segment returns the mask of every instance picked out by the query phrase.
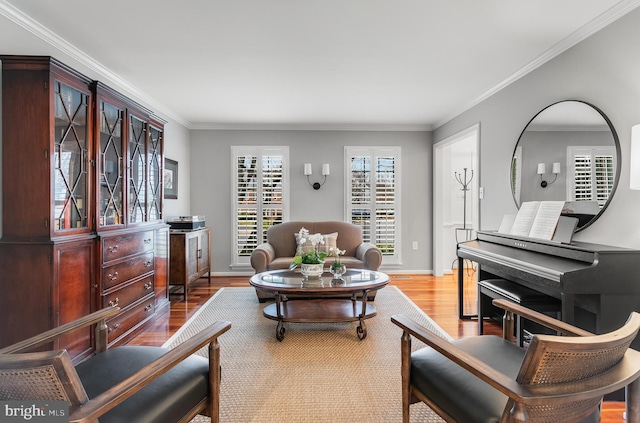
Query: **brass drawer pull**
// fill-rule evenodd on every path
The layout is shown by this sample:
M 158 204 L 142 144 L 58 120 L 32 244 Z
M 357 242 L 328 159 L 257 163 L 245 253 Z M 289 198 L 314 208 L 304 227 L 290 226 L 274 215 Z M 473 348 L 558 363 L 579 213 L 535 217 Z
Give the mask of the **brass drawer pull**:
M 144 267 L 151 267 L 152 263 L 151 261 L 147 260 L 146 262 L 145 260 Z
M 148 305 L 144 308 L 145 313 L 146 312 L 147 312 L 151 310 L 152 310 L 153 307 L 152 304 L 150 304 Z
M 118 306 L 119 302 L 119 298 L 117 297 L 116 296 L 115 300 L 112 300 L 108 302 L 108 305 L 112 307 Z
M 117 252 L 119 247 L 118 245 L 113 245 L 115 246 L 110 246 L 107 248 L 110 253 L 115 253 Z
M 152 240 L 151 238 L 147 239 L 144 239 L 144 244 L 151 244 Z
M 148 282 L 144 284 L 144 288 L 147 290 L 151 289 L 153 286 L 152 282 Z
M 116 324 L 112 327 L 108 327 L 108 332 L 110 333 L 118 329 L 121 325 L 119 322 L 118 324 Z
M 117 271 L 112 274 L 110 273 L 109 272 L 108 277 L 111 281 L 115 281 L 116 280 L 118 276 L 118 272 Z

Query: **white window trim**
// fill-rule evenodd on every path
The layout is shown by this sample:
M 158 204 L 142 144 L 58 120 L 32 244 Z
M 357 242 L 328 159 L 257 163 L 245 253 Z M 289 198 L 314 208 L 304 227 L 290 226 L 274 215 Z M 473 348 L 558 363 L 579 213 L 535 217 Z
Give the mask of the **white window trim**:
M 236 196 L 238 188 L 237 183 L 237 156 L 256 155 L 260 158 L 266 155 L 273 154 L 283 156 L 283 177 L 282 200 L 282 219 L 284 223 L 289 220 L 290 205 L 289 146 L 231 146 L 231 179 L 232 183 L 231 196 L 231 217 L 232 233 L 231 242 L 232 262 L 229 267 L 233 270 L 251 270 L 250 257 L 246 256 L 239 256 L 237 253 L 237 245 L 238 241 L 236 228 L 237 224 L 236 204 L 237 198 Z M 261 210 L 262 204 L 260 200 L 258 204 L 258 217 L 261 218 Z
M 350 158 L 355 155 L 358 156 L 370 155 L 373 164 L 375 157 L 384 156 L 393 156 L 395 165 L 394 180 L 395 191 L 394 189 L 395 232 L 394 235 L 395 239 L 393 255 L 383 255 L 382 262 L 382 266 L 389 268 L 396 268 L 402 265 L 401 256 L 401 248 L 402 244 L 401 235 L 401 203 L 401 146 L 344 146 L 344 162 L 345 176 L 344 181 L 345 203 L 346 204 L 344 221 L 351 222 L 351 205 L 350 201 L 351 183 L 351 162 Z M 372 223 L 372 230 L 376 227 Z M 371 207 L 375 207 L 374 202 Z M 372 210 L 372 215 L 376 214 Z M 374 194 L 371 199 L 375 198 Z

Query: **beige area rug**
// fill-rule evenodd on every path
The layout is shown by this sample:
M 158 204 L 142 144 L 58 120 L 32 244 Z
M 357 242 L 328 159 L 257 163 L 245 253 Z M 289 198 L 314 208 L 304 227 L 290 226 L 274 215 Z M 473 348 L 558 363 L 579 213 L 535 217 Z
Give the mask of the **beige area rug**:
M 220 417 L 222 422 L 244 423 L 255 422 L 264 423 L 273 422 L 284 423 L 309 422 L 352 423 L 401 422 L 400 338 L 403 331 L 389 321 L 393 314 L 402 313 L 442 334 L 445 339 L 452 339 L 443 331 L 396 287 L 387 286 L 378 292 L 374 302 L 378 315 L 366 321 L 368 335 L 362 342 L 356 335 L 357 322 L 322 324 L 285 323 L 286 332 L 283 342 L 276 341 L 276 322 L 263 317 L 262 310 L 267 303 L 259 303 L 253 288 L 224 288 L 208 301 L 164 346 L 170 348 L 176 346 L 213 321 L 227 320 L 232 322 L 232 328 L 220 337 L 222 372 Z M 411 422 L 442 422 L 440 418 L 423 403 L 411 405 Z M 425 346 L 421 342 L 414 340 L 413 349 Z M 207 422 L 208 418 L 198 417 L 193 422 Z

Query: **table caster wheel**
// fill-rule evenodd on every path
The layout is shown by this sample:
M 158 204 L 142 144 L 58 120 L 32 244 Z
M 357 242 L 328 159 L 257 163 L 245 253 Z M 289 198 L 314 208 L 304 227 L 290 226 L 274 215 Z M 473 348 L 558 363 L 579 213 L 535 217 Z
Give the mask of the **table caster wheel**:
M 366 338 L 367 334 L 367 330 L 361 325 L 359 325 L 356 329 L 357 335 L 360 340 L 362 340 Z
M 278 341 L 282 341 L 284 338 L 285 328 L 282 322 L 278 322 L 278 324 L 276 330 L 276 338 Z

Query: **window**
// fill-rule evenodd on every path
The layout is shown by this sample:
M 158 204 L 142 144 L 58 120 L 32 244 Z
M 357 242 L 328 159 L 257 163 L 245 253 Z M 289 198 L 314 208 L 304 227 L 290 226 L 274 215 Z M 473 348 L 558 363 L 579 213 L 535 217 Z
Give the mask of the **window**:
M 232 148 L 233 179 L 234 184 L 232 204 L 234 208 L 232 215 L 234 232 L 233 243 L 233 266 L 242 267 L 249 266 L 251 253 L 260 244 L 266 241 L 266 231 L 270 226 L 288 220 L 288 198 L 289 194 L 288 171 L 288 147 L 266 147 L 236 146 Z
M 609 197 L 613 189 L 615 176 L 615 152 L 613 147 L 585 147 L 571 146 L 567 148 L 569 175 L 574 177 L 568 178 L 568 197 L 573 201 L 597 201 L 599 207 L 602 208 Z
M 345 147 L 345 156 L 347 205 L 346 219 L 362 228 L 364 241 L 373 243 L 381 249 L 383 256 L 383 264 L 400 264 L 400 201 L 399 197 L 400 189 L 400 147 Z

